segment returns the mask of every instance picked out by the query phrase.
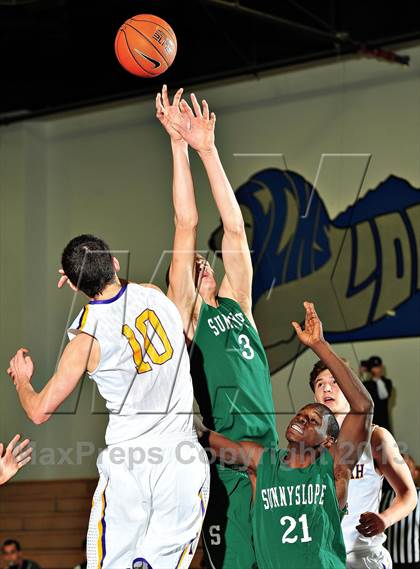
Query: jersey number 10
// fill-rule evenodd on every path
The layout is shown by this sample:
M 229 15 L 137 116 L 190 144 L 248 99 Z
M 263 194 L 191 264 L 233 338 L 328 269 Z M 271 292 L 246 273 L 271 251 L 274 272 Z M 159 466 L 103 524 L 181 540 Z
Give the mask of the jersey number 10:
M 137 329 L 143 338 L 144 350 L 144 354 L 132 328 L 126 324 L 123 326 L 122 333 L 128 340 L 133 353 L 133 358 L 137 369 L 137 373 L 140 374 L 150 371 L 152 369 L 150 364 L 144 360 L 144 355 L 147 355 L 150 360 L 155 364 L 162 365 L 172 358 L 173 350 L 168 337 L 158 317 L 154 311 L 150 309 L 145 309 L 136 319 L 135 324 Z M 156 334 L 164 348 L 163 353 L 159 354 L 152 342 Z M 154 331 L 152 338 L 148 336 L 147 323 L 148 321 Z

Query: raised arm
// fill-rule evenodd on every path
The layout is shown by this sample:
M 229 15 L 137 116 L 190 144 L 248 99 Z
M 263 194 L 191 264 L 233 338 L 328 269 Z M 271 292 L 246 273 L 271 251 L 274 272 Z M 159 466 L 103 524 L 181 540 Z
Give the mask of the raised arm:
M 252 321 L 251 309 L 252 305 L 252 263 L 241 210 L 237 201 L 233 190 L 222 166 L 215 143 L 214 133 L 216 118 L 214 113 L 210 114 L 207 102 L 203 100 L 201 109 L 195 95 L 191 95 L 194 112 L 185 101 L 181 102 L 181 111 L 189 117 L 188 126 L 175 127 L 182 135 L 189 145 L 197 151 L 204 165 L 210 184 L 213 196 L 221 217 L 224 231 L 222 243 L 222 255 L 226 275 L 223 281 L 219 292 L 220 296 L 225 296 L 233 298 L 239 302 L 243 310 Z
M 196 296 L 194 278 L 196 239 L 196 234 L 198 222 L 198 213 L 196 205 L 193 183 L 188 156 L 188 145 L 182 137 L 171 125 L 182 126 L 183 122 L 188 120 L 186 116 L 181 113 L 179 105 L 183 90 L 179 89 L 175 95 L 172 104 L 170 103 L 166 86 L 164 86 L 161 95 L 159 92 L 156 98 L 156 105 L 157 117 L 170 136 L 173 160 L 173 197 L 175 232 L 171 265 L 170 264 L 168 295 L 178 307 L 182 317 L 186 336 L 192 338 L 193 332 L 191 325 L 192 319 L 192 313 Z
M 337 497 L 342 508 L 346 504 L 348 483 L 353 469 L 361 455 L 365 445 L 369 439 L 372 420 L 373 408 L 372 399 L 360 380 L 349 366 L 344 363 L 335 353 L 323 337 L 322 324 L 315 310 L 313 303 L 303 302 L 306 311 L 304 332 L 296 321 L 292 323 L 301 342 L 312 350 L 324 363 L 333 375 L 350 405 L 350 411 L 343 422 L 340 431 L 337 442 L 333 448 L 334 464 L 334 472 L 336 483 Z
M 95 365 L 90 364 L 91 358 L 95 358 L 99 360 L 93 338 L 86 334 L 82 333 L 69 343 L 64 350 L 55 373 L 39 393 L 35 391 L 31 384 L 31 380 L 34 372 L 34 365 L 31 358 L 27 355 L 28 349 L 20 348 L 11 360 L 7 371 L 15 385 L 20 402 L 29 419 L 37 425 L 46 422 L 57 409 L 72 392 L 75 388 L 87 369 L 93 369 Z

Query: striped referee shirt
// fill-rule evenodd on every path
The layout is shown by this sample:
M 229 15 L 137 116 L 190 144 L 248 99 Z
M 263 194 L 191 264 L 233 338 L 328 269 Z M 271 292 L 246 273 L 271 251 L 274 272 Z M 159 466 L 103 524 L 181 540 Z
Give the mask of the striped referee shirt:
M 390 553 L 394 564 L 420 567 L 420 488 L 417 488 L 417 506 L 407 517 L 401 520 L 386 530 L 387 538 L 385 545 Z M 394 491 L 390 489 L 383 494 L 381 502 L 381 512 L 388 508 L 395 497 Z

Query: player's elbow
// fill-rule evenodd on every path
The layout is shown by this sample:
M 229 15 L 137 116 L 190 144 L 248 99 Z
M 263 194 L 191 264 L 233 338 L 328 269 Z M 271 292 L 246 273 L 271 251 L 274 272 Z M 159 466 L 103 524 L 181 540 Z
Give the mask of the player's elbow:
M 225 221 L 223 224 L 224 233 L 234 237 L 238 237 L 242 236 L 245 232 L 245 227 L 244 222 L 242 216 L 239 216 L 236 220 L 233 215 L 232 218 L 226 223 Z
M 40 425 L 46 422 L 50 418 L 49 414 L 38 412 L 40 411 L 36 411 L 34 412 L 28 413 L 28 418 L 36 425 Z
M 417 491 L 414 482 L 413 483 L 407 490 L 406 495 L 406 499 L 407 509 L 409 510 L 407 514 L 413 511 L 417 506 L 417 499 L 418 501 Z
M 195 230 L 198 225 L 198 214 L 194 213 L 185 212 L 181 213 L 177 213 L 175 216 L 174 221 L 176 227 L 184 229 Z
M 369 393 L 366 391 L 360 399 L 360 400 L 355 403 L 351 406 L 351 410 L 354 412 L 367 415 L 373 416 L 374 408 L 374 403 Z

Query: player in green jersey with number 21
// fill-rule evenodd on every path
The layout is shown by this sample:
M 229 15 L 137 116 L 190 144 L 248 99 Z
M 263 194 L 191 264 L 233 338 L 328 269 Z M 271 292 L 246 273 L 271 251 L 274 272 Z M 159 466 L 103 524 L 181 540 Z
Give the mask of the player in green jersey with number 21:
M 312 303 L 305 302 L 306 317 L 304 331 L 297 322 L 292 323 L 300 341 L 311 349 L 326 365 L 333 375 L 350 405 L 350 413 L 344 418 L 340 431 L 336 418 L 329 408 L 320 403 L 310 404 L 302 408 L 291 421 L 286 432 L 287 448 L 271 451 L 256 443 L 247 441 L 235 442 L 215 432 L 207 432 L 208 442 L 218 456 L 224 456 L 229 462 L 247 466 L 254 488 L 254 502 L 252 515 L 253 533 L 258 569 L 346 569 L 346 554 L 340 523 L 346 505 L 348 486 L 352 471 L 369 439 L 373 408 L 372 400 L 361 382 L 348 366 L 337 356 L 323 338 L 322 326 Z

